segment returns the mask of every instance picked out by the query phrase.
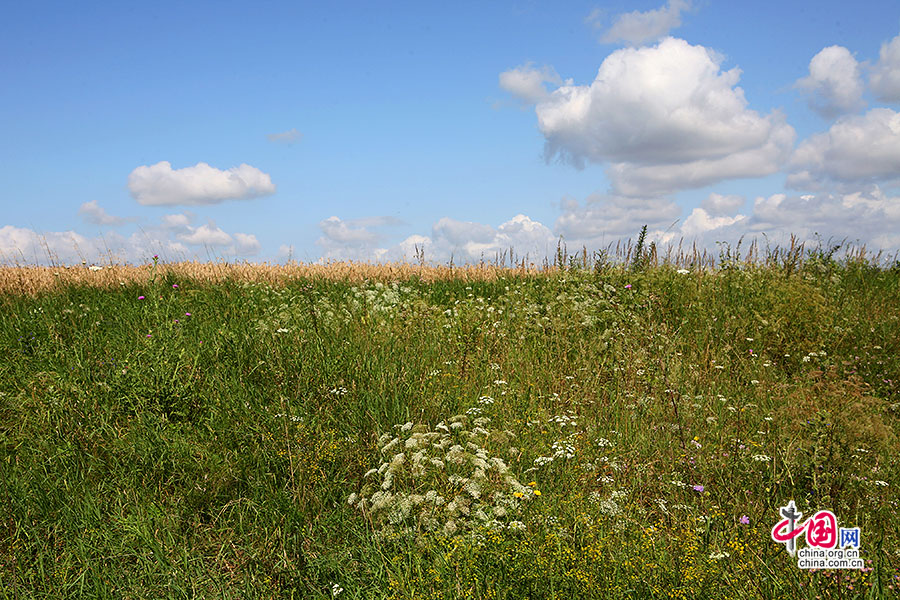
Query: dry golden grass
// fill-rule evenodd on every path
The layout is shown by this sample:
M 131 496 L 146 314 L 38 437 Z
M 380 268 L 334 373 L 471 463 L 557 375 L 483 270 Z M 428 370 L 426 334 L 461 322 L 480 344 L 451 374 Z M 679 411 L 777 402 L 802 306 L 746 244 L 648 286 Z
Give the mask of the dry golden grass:
M 334 262 L 323 264 L 234 264 L 222 263 L 180 262 L 158 264 L 155 268 L 155 278 L 160 281 L 168 275 L 206 283 L 217 283 L 225 281 L 262 282 L 278 286 L 300 279 L 322 279 L 358 282 L 363 280 L 398 281 L 417 277 L 426 282 L 456 279 L 468 281 L 492 281 L 501 277 L 545 274 L 555 269 L 530 266 L 506 267 L 486 264 L 459 266 L 434 266 L 403 263 L 375 264 L 347 262 Z M 148 283 L 154 275 L 154 265 L 138 266 L 107 265 L 98 270 L 92 270 L 86 266 L 56 267 L 34 266 L 0 266 L 0 293 L 33 295 L 54 290 L 67 285 L 89 285 L 99 287 L 114 287 L 123 285 Z

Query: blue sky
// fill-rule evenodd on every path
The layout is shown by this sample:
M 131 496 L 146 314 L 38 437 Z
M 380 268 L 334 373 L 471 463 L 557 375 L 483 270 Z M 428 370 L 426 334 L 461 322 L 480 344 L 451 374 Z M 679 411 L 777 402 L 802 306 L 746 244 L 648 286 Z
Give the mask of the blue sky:
M 99 262 L 108 249 L 120 261 L 141 262 L 157 252 L 169 260 L 217 257 L 255 261 L 345 259 L 382 261 L 410 258 L 417 245 L 433 260 L 476 260 L 513 246 L 519 254 L 538 257 L 562 238 L 568 246 L 595 249 L 635 235 L 644 223 L 661 244 L 696 240 L 705 246 L 744 239 L 843 238 L 890 251 L 900 248 L 900 8 L 896 2 L 745 3 L 671 0 L 650 2 L 362 3 L 19 3 L 5 7 L 0 29 L 0 260 L 46 260 L 47 249 L 62 262 Z

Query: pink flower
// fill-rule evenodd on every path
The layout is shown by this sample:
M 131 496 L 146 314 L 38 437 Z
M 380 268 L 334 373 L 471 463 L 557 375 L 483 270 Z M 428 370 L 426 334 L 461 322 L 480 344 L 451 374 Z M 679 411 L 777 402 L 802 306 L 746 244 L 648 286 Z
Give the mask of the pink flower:
M 625 289 L 629 289 L 633 286 L 630 284 L 624 285 Z
M 138 297 L 138 300 L 143 300 L 145 299 L 145 295 L 144 297 L 143 295 Z
M 152 336 L 151 334 L 147 334 L 146 336 L 147 338 L 151 338 Z
M 740 518 L 740 523 L 744 525 L 749 525 L 750 521 L 749 517 L 746 515 L 742 515 Z
M 178 284 L 174 284 L 172 285 L 173 289 L 178 289 Z
M 192 316 L 191 313 L 187 312 L 186 311 L 185 316 L 189 317 Z
M 691 488 L 694 490 L 698 492 L 703 492 L 705 488 L 704 487 L 703 485 L 695 485 Z

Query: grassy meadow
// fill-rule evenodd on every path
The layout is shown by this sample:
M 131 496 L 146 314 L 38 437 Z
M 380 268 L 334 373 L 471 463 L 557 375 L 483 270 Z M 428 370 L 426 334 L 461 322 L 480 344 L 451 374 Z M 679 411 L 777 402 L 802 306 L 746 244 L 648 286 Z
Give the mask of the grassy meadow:
M 555 267 L 293 266 L 150 264 L 141 266 L 7 267 L 0 271 L 0 598 L 679 598 L 886 598 L 900 595 L 900 271 L 859 256 L 835 260 L 829 252 L 790 251 L 747 260 L 729 255 L 714 265 L 636 255 L 623 262 L 563 257 Z M 769 534 L 791 498 L 805 515 L 830 508 L 842 527 L 859 526 L 865 569 L 805 571 Z

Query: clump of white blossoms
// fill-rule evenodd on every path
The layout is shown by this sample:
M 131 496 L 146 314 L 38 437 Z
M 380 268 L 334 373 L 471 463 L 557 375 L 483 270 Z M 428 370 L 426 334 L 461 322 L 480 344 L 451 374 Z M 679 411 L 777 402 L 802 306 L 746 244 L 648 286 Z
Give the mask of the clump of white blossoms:
M 525 504 L 536 497 L 535 490 L 519 482 L 501 455 L 515 456 L 517 450 L 509 445 L 515 436 L 509 431 L 489 428 L 490 418 L 459 415 L 451 418 L 448 425 L 442 421 L 432 429 L 411 423 L 395 426 L 396 433 L 385 433 L 378 440 L 380 465 L 366 472 L 362 491 L 350 495 L 347 502 L 370 518 L 379 536 L 385 536 L 394 532 L 419 534 L 427 532 L 438 532 L 450 536 L 461 535 L 481 527 L 517 530 L 521 529 L 522 511 Z

